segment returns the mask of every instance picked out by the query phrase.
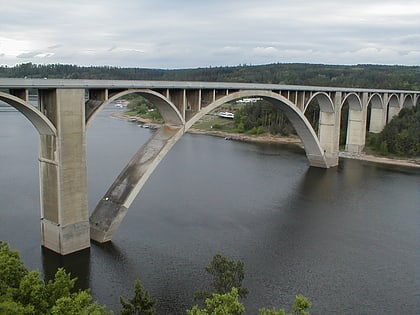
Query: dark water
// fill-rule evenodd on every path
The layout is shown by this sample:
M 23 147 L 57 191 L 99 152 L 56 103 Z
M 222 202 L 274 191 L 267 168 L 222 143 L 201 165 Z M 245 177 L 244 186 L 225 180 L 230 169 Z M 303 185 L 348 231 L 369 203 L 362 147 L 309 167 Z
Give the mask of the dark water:
M 78 286 L 90 289 L 95 298 L 115 311 L 119 310 L 118 297 L 131 295 L 135 279 L 140 278 L 150 294 L 158 299 L 158 314 L 181 314 L 193 304 L 192 294 L 203 288 L 208 280 L 203 268 L 217 252 L 245 262 L 246 275 L 245 284 L 251 291 L 245 303 L 248 314 L 256 314 L 260 307 L 289 307 L 296 294 L 302 293 L 313 301 L 312 314 L 420 314 L 420 171 L 411 169 L 388 167 L 356 161 L 341 161 L 338 168 L 327 170 L 309 168 L 302 150 L 281 146 L 246 144 L 205 136 L 185 135 L 158 167 L 131 207 L 112 243 L 105 245 L 93 245 L 89 251 L 62 257 L 40 248 L 39 229 L 38 138 L 33 127 L 16 111 L 0 111 L 0 118 L 0 238 L 18 250 L 29 269 L 38 269 L 48 277 L 60 266 L 64 266 L 79 278 Z M 91 210 L 128 159 L 150 135 L 151 131 L 140 128 L 134 124 L 112 118 L 108 115 L 113 108 L 108 108 L 99 115 L 88 131 L 89 200 Z

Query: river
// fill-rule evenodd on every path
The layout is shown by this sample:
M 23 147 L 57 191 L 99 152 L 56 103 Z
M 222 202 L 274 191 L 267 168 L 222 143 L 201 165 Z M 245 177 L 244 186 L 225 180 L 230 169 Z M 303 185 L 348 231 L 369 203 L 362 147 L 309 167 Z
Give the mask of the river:
M 267 145 L 236 142 L 208 136 L 186 134 L 176 145 L 155 171 L 131 207 L 112 243 L 103 245 L 93 244 L 90 250 L 62 257 L 40 247 L 39 225 L 38 136 L 30 123 L 18 112 L 2 107 L 0 111 L 0 205 L 0 239 L 10 243 L 11 247 L 19 251 L 28 268 L 40 270 L 48 279 L 62 265 L 78 278 L 78 288 L 90 288 L 94 298 L 114 311 L 119 310 L 119 295 L 127 297 L 132 294 L 134 281 L 139 278 L 152 296 L 158 298 L 157 314 L 182 314 L 193 305 L 192 294 L 204 288 L 209 279 L 204 270 L 214 254 L 219 253 L 244 262 L 246 274 L 244 285 L 251 291 L 244 303 L 248 314 L 256 314 L 260 307 L 290 307 L 296 294 L 303 294 L 313 301 L 312 314 L 420 314 L 420 308 L 420 179 L 420 170 L 349 160 L 340 160 L 340 166 L 329 170 L 309 168 L 304 152 L 300 148 L 278 145 Z M 87 132 L 89 205 L 92 209 L 132 154 L 150 137 L 152 131 L 109 116 L 116 109 L 111 106 L 101 112 Z

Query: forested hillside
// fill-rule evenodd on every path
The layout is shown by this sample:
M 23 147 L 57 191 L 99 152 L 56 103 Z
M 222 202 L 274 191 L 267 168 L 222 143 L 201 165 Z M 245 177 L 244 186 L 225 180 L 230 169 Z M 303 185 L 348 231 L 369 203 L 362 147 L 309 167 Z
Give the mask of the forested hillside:
M 108 79 L 141 80 L 162 80 L 242 82 L 284 84 L 355 87 L 371 88 L 394 89 L 420 90 L 420 66 L 354 65 L 349 66 L 339 65 L 301 64 L 273 64 L 252 66 L 248 65 L 229 67 L 217 67 L 189 69 L 166 70 L 162 69 L 125 68 L 103 66 L 81 67 L 74 65 L 63 65 L 59 64 L 41 65 L 27 63 L 12 67 L 0 66 L 0 77 L 56 78 L 75 79 Z
M 398 156 L 411 157 L 419 157 L 420 153 L 420 104 L 415 107 L 409 108 L 404 108 L 399 112 L 398 116 L 394 117 L 391 122 L 387 124 L 381 133 L 377 134 L 369 134 L 368 141 L 368 145 L 378 153 L 386 155 L 390 154 Z

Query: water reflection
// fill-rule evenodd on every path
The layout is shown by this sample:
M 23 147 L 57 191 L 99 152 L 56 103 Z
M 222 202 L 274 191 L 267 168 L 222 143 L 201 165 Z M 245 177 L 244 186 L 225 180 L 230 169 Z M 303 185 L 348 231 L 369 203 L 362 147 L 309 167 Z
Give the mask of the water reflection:
M 90 274 L 91 254 L 90 249 L 86 249 L 75 253 L 64 256 L 62 256 L 46 248 L 42 247 L 41 255 L 43 271 L 46 282 L 54 278 L 56 272 L 58 268 L 64 268 L 68 272 L 70 272 L 72 278 L 77 277 L 77 280 L 75 286 L 75 290 L 82 289 L 90 289 Z

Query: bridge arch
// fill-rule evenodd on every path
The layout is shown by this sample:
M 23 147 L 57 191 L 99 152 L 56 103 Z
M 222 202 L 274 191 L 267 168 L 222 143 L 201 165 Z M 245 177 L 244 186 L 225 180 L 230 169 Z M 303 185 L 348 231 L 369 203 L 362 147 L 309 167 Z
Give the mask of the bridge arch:
M 121 97 L 131 94 L 136 94 L 140 95 L 150 101 L 159 111 L 166 124 L 180 125 L 184 125 L 185 121 L 181 114 L 174 104 L 168 99 L 161 94 L 152 90 L 148 89 L 128 89 L 121 92 L 115 94 L 97 106 L 89 117 L 87 117 L 86 125 L 88 126 L 93 120 L 97 113 L 103 109 L 107 105 Z
M 386 114 L 384 102 L 383 97 L 377 93 L 373 93 L 369 98 L 367 104 L 367 128 L 369 132 L 374 133 L 380 133 L 385 125 L 385 114 Z
M 398 115 L 398 114 L 401 109 L 400 99 L 399 98 L 397 94 L 394 93 L 390 95 L 389 96 L 386 106 L 387 108 L 387 122 L 390 122 L 394 116 Z
M 0 92 L 0 100 L 4 102 L 13 107 L 23 114 L 33 125 L 36 128 L 40 135 L 51 135 L 56 136 L 57 132 L 55 127 L 50 120 L 32 105 L 29 103 L 15 96 L 6 93 Z
M 403 96 L 405 97 L 404 98 L 402 103 L 402 107 L 405 108 L 409 108 L 414 107 L 415 103 L 414 105 L 414 100 L 412 95 L 411 94 L 407 94 Z
M 345 150 L 349 152 L 360 153 L 364 146 L 366 127 L 366 118 L 364 114 L 362 102 L 360 96 L 356 93 L 353 92 L 346 94 L 341 103 L 340 114 L 340 136 L 339 145 L 345 145 Z
M 292 124 L 303 142 L 308 159 L 311 165 L 327 168 L 329 167 L 325 157 L 325 153 L 322 149 L 317 137 L 310 124 L 302 112 L 298 109 L 288 100 L 279 94 L 269 91 L 246 90 L 232 93 L 222 97 L 197 112 L 190 120 L 183 125 L 171 126 L 167 124 L 158 129 L 149 141 L 145 143 L 133 157 L 108 190 L 95 209 L 90 218 L 90 227 L 91 238 L 100 243 L 110 241 L 118 228 L 135 198 L 153 171 L 174 145 L 191 126 L 205 115 L 227 102 L 237 99 L 254 96 L 260 97 L 281 108 Z M 148 93 L 146 90 L 140 93 Z
M 373 93 L 369 98 L 368 100 L 368 104 L 371 104 L 373 108 L 382 109 L 384 108 L 383 100 L 381 96 L 377 93 Z
M 355 93 L 350 93 L 346 95 L 342 101 L 341 106 L 342 107 L 346 101 L 349 105 L 350 109 L 353 110 L 361 111 L 363 107 L 362 106 L 362 102 L 359 96 Z
M 316 99 L 318 102 L 320 109 L 322 112 L 333 113 L 334 111 L 334 103 L 330 96 L 325 92 L 318 92 L 313 95 L 309 99 L 306 103 L 304 109 L 305 113 L 307 109 L 312 100 Z

